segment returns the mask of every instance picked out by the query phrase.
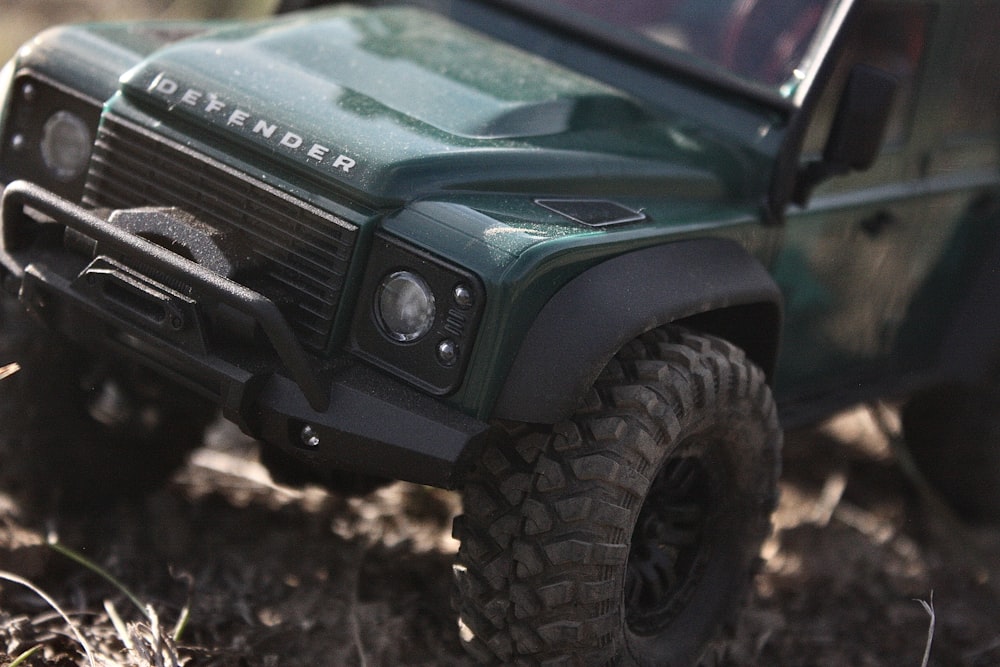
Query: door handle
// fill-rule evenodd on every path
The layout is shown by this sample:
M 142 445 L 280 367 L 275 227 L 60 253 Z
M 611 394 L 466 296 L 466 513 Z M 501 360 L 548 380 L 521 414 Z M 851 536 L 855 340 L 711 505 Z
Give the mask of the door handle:
M 895 224 L 900 221 L 894 214 L 886 210 L 882 210 L 862 220 L 859 224 L 860 228 L 870 237 L 875 237 L 881 234 L 887 228 Z

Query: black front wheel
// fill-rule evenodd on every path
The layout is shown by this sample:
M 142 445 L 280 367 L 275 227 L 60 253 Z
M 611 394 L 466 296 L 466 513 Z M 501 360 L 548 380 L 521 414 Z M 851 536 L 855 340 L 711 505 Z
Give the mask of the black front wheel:
M 651 332 L 623 349 L 602 373 L 583 406 L 570 419 L 546 430 L 524 427 L 513 430 L 511 438 L 488 449 L 465 486 L 464 515 L 456 521 L 455 536 L 462 541 L 455 570 L 462 637 L 471 653 L 485 663 L 592 665 L 689 665 L 695 663 L 741 606 L 757 564 L 759 550 L 770 529 L 770 516 L 775 504 L 781 440 L 775 407 L 763 373 L 738 348 L 720 339 L 670 328 Z

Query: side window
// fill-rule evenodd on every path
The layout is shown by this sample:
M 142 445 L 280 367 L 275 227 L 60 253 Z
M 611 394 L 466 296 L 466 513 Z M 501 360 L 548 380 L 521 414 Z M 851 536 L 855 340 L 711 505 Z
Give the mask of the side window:
M 996 135 L 1000 129 L 1000 48 L 997 43 L 997 36 L 1000 32 L 1000 1 L 970 3 L 969 21 L 959 45 L 960 53 L 955 63 L 956 91 L 949 104 L 945 122 L 946 137 L 957 139 L 975 139 L 991 134 Z
M 822 152 L 837 105 L 849 72 L 855 64 L 862 63 L 877 67 L 896 76 L 900 83 L 886 133 L 885 146 L 890 148 L 904 143 L 907 139 L 913 108 L 916 80 L 924 51 L 926 35 L 931 21 L 931 10 L 927 5 L 910 3 L 871 2 L 865 4 L 854 21 L 839 61 L 820 99 L 804 145 L 804 151 L 807 156 L 816 156 Z

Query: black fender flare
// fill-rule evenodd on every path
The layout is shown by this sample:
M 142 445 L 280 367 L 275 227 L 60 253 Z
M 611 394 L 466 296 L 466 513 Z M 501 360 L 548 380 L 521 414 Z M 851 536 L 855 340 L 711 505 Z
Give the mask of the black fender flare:
M 782 301 L 780 290 L 762 264 L 736 242 L 721 238 L 707 238 L 666 244 L 623 254 L 590 268 L 562 287 L 546 304 L 525 335 L 498 398 L 493 414 L 494 418 L 536 423 L 554 423 L 572 414 L 609 360 L 629 341 L 648 331 L 672 322 L 687 321 L 704 332 L 723 336 L 746 351 L 749 357 L 771 375 L 776 359 L 781 325 Z

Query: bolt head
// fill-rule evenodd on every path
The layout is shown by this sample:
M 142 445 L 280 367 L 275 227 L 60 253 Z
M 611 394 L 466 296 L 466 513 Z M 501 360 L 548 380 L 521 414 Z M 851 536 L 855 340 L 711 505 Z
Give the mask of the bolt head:
M 306 424 L 302 429 L 300 433 L 300 439 L 304 445 L 310 448 L 315 448 L 319 446 L 321 442 L 319 435 L 313 426 Z
M 445 366 L 451 366 L 458 360 L 458 347 L 454 340 L 449 339 L 445 339 L 438 344 L 437 351 L 438 360 Z

